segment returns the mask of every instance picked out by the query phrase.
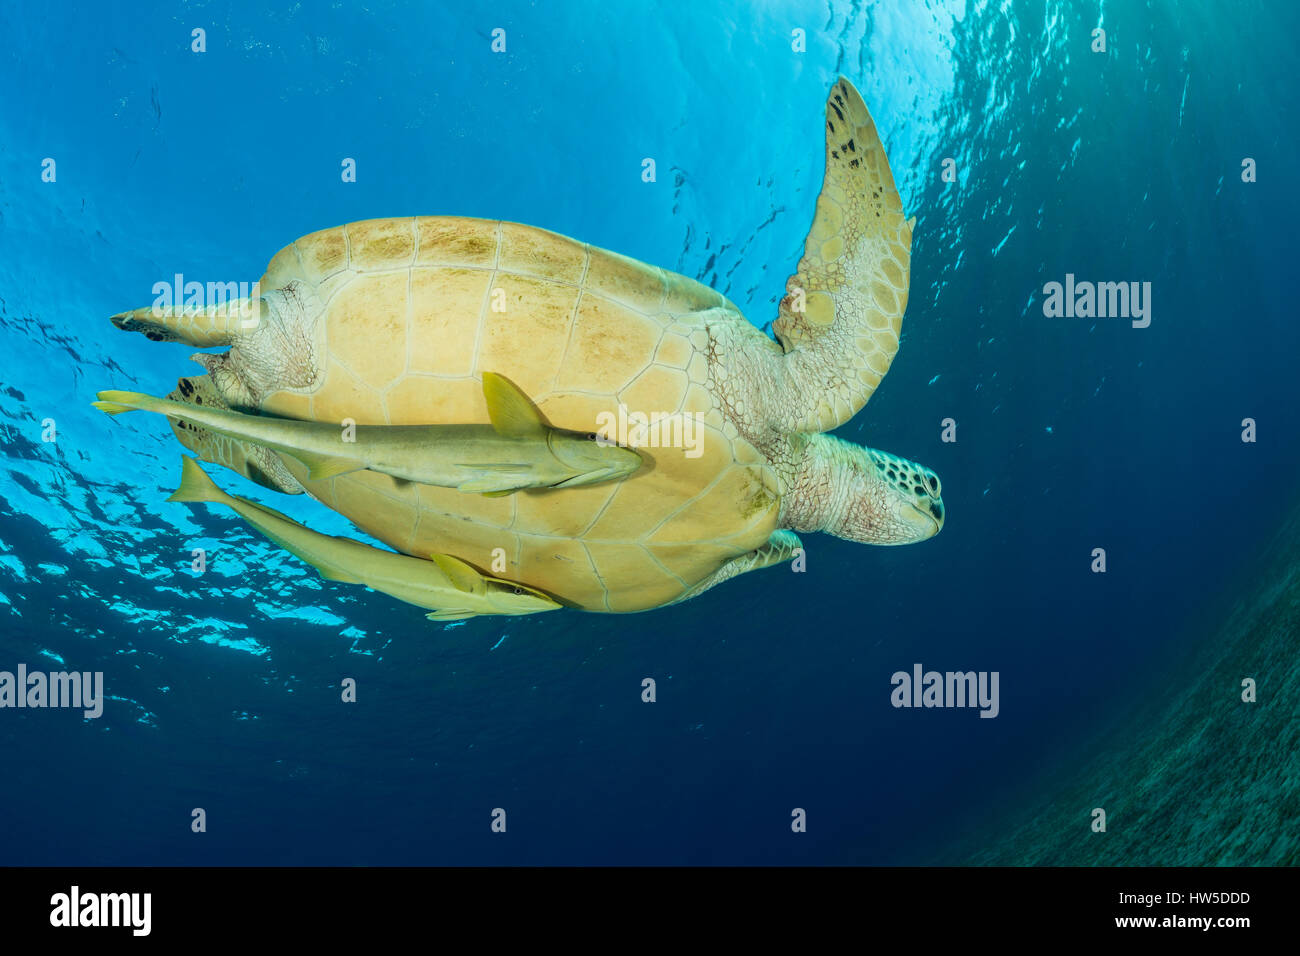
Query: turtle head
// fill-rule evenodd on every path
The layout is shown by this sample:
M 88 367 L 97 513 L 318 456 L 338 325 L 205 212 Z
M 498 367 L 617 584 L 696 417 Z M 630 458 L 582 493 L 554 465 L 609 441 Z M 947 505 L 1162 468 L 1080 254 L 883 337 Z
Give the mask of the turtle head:
M 941 496 L 942 488 L 939 478 L 931 469 L 901 457 L 874 449 L 861 448 L 866 462 L 861 479 L 863 490 L 849 511 L 848 537 L 859 542 L 890 545 L 914 543 L 934 536 L 942 529 L 946 514 Z
M 827 435 L 813 435 L 808 437 L 803 466 L 786 501 L 786 526 L 798 531 L 823 531 L 856 542 L 881 545 L 913 544 L 937 535 L 944 523 L 945 513 L 938 476 L 930 469 L 892 454 L 852 444 Z

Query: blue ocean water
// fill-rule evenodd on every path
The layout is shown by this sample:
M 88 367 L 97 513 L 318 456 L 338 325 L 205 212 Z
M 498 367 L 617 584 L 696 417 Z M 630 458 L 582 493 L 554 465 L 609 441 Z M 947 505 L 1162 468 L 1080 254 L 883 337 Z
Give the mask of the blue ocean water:
M 299 4 L 284 12 L 235 3 L 4 6 L 0 34 L 0 664 L 104 672 L 109 700 L 97 721 L 65 711 L 0 710 L 2 863 L 919 863 L 961 841 L 997 843 L 1026 807 L 1053 806 L 1055 779 L 1136 704 L 1177 700 L 1187 678 L 1179 665 L 1217 630 L 1297 495 L 1296 329 L 1292 304 L 1297 13 L 1290 3 L 655 3 Z M 384 596 L 325 581 L 226 513 L 164 502 L 176 482 L 177 445 L 162 419 L 109 420 L 88 405 L 103 387 L 168 392 L 193 349 L 120 333 L 106 317 L 150 302 L 152 285 L 175 274 L 258 278 L 271 254 L 300 234 L 381 216 L 460 215 L 528 222 L 698 278 L 728 295 L 757 326 L 769 322 L 798 259 L 823 177 L 822 104 L 838 74 L 857 84 L 883 135 L 906 210 L 918 217 L 901 351 L 883 386 L 840 435 L 926 463 L 942 476 L 948 525 L 933 541 L 889 550 L 808 535 L 808 571 L 747 574 L 684 605 L 626 617 L 566 613 L 440 626 Z M 925 667 L 1000 672 L 1000 715 L 890 707 L 891 673 Z M 1151 322 L 1045 317 L 1043 287 L 1070 274 L 1084 280 L 1151 282 Z M 220 481 L 332 534 L 356 534 L 342 517 L 305 498 L 277 496 L 222 472 Z M 196 547 L 212 552 L 202 578 L 189 569 Z M 339 682 L 357 680 L 358 703 L 341 704 Z M 642 678 L 657 679 L 658 701 L 641 702 Z M 791 832 L 792 808 L 807 810 L 807 833 Z M 207 833 L 190 831 L 194 807 L 207 810 Z M 489 828 L 496 807 L 508 811 L 507 834 Z M 357 160 L 357 182 L 340 180 L 343 158 Z M 1092 573 L 1093 548 L 1106 549 L 1107 573 Z M 642 181 L 643 158 L 656 159 L 657 182 Z M 1258 441 L 1241 441 L 1244 418 L 1256 420 Z M 206 53 L 191 51 L 193 29 L 206 30 Z

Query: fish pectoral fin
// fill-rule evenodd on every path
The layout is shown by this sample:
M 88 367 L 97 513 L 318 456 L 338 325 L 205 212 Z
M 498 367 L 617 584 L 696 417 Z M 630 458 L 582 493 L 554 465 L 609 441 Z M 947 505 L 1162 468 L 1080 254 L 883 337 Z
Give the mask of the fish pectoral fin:
M 499 434 L 506 437 L 541 437 L 546 434 L 547 426 L 539 411 L 526 394 L 507 378 L 496 373 L 484 371 L 482 375 L 482 387 L 492 425 Z
M 342 457 L 327 456 L 296 449 L 284 451 L 308 468 L 308 479 L 313 480 L 322 480 L 360 470 L 366 469 L 367 465 L 363 462 Z
M 486 590 L 486 586 L 481 575 L 471 566 L 464 562 L 447 554 L 433 553 L 429 557 L 459 591 L 475 594 L 482 593 Z
M 457 490 L 463 493 L 474 494 L 480 494 L 485 496 L 498 497 L 511 494 L 530 486 L 521 483 L 517 480 L 509 480 L 480 478 L 465 482 L 457 486 Z
M 460 620 L 479 616 L 477 612 L 461 609 L 444 609 L 425 614 L 426 618 L 433 621 Z
M 478 477 L 470 479 L 457 486 L 457 490 L 466 493 L 499 496 L 532 487 L 536 484 L 536 476 L 529 466 L 523 463 L 496 465 L 465 464 L 460 467 L 486 472 Z

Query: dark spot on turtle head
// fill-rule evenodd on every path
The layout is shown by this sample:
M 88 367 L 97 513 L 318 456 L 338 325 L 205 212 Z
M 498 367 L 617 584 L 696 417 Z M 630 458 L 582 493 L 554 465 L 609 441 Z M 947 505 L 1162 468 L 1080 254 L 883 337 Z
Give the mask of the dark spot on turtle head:
M 832 157 L 836 159 L 839 159 L 840 157 L 838 152 L 834 150 L 832 150 Z
M 188 397 L 193 394 L 195 388 L 191 381 L 183 378 L 178 380 L 178 386 L 183 396 Z
M 859 160 L 855 158 L 849 161 L 849 166 L 853 168 L 857 168 L 860 164 Z
M 843 122 L 845 117 L 839 107 L 832 103 L 832 108 L 835 112 L 838 118 Z
M 154 331 L 150 331 L 146 333 L 146 337 L 151 341 L 161 341 L 165 338 L 161 333 Z
M 196 404 L 203 405 L 203 399 L 201 395 L 196 395 L 194 399 Z
M 828 119 L 827 123 L 828 129 L 832 132 L 834 132 L 834 127 L 832 122 Z
M 850 139 L 844 146 L 851 152 L 856 152 L 855 143 L 853 139 Z
M 931 501 L 929 505 L 929 509 L 931 513 L 937 520 L 942 521 L 944 516 L 944 511 L 942 503 L 937 501 Z
M 919 484 L 914 486 L 913 487 L 913 492 L 919 496 L 922 496 L 926 494 L 925 488 Z

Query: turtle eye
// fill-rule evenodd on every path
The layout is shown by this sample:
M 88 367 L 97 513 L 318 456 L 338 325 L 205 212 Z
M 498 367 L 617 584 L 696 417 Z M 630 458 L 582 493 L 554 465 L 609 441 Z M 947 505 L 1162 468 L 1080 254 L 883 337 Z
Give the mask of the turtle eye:
M 511 588 L 511 590 L 513 595 L 522 595 L 525 593 L 523 589 L 517 586 Z
M 931 473 L 927 475 L 926 480 L 930 493 L 935 496 L 938 496 L 940 492 L 940 483 L 936 475 Z
M 590 441 L 597 441 L 600 437 L 595 433 L 588 433 L 585 438 Z

